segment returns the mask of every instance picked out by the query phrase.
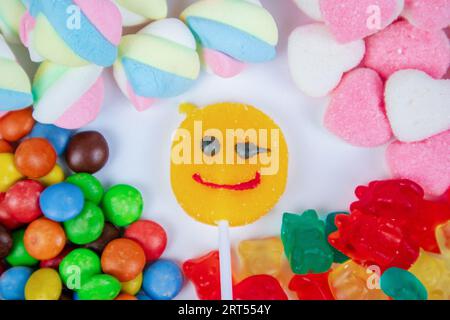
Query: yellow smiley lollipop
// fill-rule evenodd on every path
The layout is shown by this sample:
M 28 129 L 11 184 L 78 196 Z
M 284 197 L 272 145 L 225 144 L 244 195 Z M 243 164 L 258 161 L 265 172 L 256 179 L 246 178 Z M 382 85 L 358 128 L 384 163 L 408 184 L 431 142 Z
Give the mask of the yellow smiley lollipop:
M 173 139 L 171 159 L 171 182 L 174 193 L 181 207 L 196 220 L 207 224 L 216 225 L 221 221 L 227 221 L 232 226 L 240 226 L 252 223 L 270 211 L 277 202 L 285 190 L 288 168 L 288 150 L 283 134 L 277 124 L 268 116 L 252 106 L 236 103 L 219 103 L 200 109 L 192 105 L 186 104 L 181 106 L 180 110 L 187 115 L 176 132 Z

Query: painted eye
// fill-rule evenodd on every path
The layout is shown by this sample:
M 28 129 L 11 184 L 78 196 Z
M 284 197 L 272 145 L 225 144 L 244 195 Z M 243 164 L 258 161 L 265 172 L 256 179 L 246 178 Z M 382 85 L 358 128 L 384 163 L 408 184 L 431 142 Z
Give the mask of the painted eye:
M 202 139 L 202 150 L 205 155 L 210 156 L 214 156 L 220 152 L 221 145 L 218 139 L 212 136 L 207 136 Z
M 237 143 L 235 146 L 235 150 L 236 152 L 239 156 L 240 157 L 244 159 L 248 159 L 260 153 L 267 152 L 268 152 L 268 149 L 258 147 L 258 146 L 253 143 L 247 142 L 243 143 Z

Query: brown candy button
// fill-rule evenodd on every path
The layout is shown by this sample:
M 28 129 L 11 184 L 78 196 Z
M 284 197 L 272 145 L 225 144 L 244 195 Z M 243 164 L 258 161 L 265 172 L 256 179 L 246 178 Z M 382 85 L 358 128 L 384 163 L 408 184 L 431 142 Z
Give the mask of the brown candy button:
M 115 239 L 119 238 L 121 235 L 121 230 L 110 223 L 106 222 L 104 226 L 104 228 L 101 235 L 97 240 L 86 245 L 85 246 L 85 247 L 94 251 L 95 251 L 100 254 L 104 249 L 108 243 Z
M 78 173 L 80 172 L 93 174 L 101 170 L 108 160 L 109 154 L 109 148 L 106 140 L 103 135 L 96 131 L 88 131 L 84 132 L 78 133 L 71 138 L 66 151 L 66 161 L 71 170 Z
M 12 248 L 13 242 L 11 235 L 8 231 L 4 226 L 0 225 L 0 259 L 1 259 L 7 256 Z

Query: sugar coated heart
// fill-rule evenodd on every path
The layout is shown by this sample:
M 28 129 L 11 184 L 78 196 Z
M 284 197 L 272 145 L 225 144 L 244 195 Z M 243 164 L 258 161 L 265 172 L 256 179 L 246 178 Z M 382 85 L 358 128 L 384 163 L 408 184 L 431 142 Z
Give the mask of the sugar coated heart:
M 324 21 L 338 41 L 344 43 L 356 40 L 362 39 L 383 29 L 395 20 L 400 14 L 404 5 L 404 0 L 320 0 L 320 7 Z
M 365 51 L 364 41 L 360 40 L 346 44 L 341 44 L 336 41 L 324 24 L 317 23 L 299 27 L 290 35 L 288 47 L 288 54 L 289 64 L 292 76 L 298 88 L 306 94 L 313 97 L 322 97 L 328 95 L 339 83 L 342 77 L 343 73 L 357 66 L 363 58 Z
M 402 15 L 408 19 L 412 24 L 422 29 L 427 30 L 439 30 L 444 28 L 450 25 L 450 0 L 405 0 L 405 9 Z
M 389 141 L 392 135 L 391 129 L 384 110 L 383 94 L 384 86 L 380 76 L 373 70 L 366 68 L 359 68 L 345 74 L 340 84 L 333 92 L 331 97 L 331 101 L 325 115 L 324 121 L 325 127 L 339 137 L 353 145 L 365 147 L 373 147 L 381 145 Z
M 395 177 L 413 180 L 421 185 L 428 194 L 438 196 L 444 193 L 450 185 L 450 130 L 440 134 L 421 142 L 409 143 L 393 142 L 387 149 L 386 155 L 388 164 L 392 173 Z
M 363 62 L 365 66 L 372 68 L 379 72 L 383 77 L 387 78 L 393 73 L 402 69 L 416 69 L 424 71 L 434 78 L 442 78 L 445 74 L 450 64 L 450 46 L 449 41 L 445 33 L 441 30 L 428 32 L 418 28 L 405 21 L 400 21 L 395 23 L 378 33 L 366 39 L 366 54 Z
M 398 140 L 405 142 L 413 142 L 423 140 L 437 134 L 450 129 L 450 80 L 435 80 L 422 71 L 414 70 L 403 70 L 395 73 L 387 80 L 385 91 L 385 99 L 387 115 L 394 133 Z

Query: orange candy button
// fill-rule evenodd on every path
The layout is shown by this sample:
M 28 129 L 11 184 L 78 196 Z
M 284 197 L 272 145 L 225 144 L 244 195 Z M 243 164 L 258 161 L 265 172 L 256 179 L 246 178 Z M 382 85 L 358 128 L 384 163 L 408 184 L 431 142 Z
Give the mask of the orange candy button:
M 9 113 L 0 119 L 0 138 L 4 139 L 8 141 L 16 141 L 24 137 L 31 132 L 34 125 L 35 121 L 32 116 L 32 108 L 28 108 L 22 110 L 9 112 Z
M 135 296 L 125 293 L 123 293 L 121 294 L 114 299 L 116 300 L 138 300 Z
M 13 152 L 13 148 L 12 147 L 6 140 L 0 139 L 0 153 L 11 153 Z
M 49 174 L 56 164 L 57 156 L 53 146 L 46 139 L 40 138 L 32 138 L 24 141 L 17 147 L 15 154 L 15 164 L 18 170 L 24 175 L 30 178 L 37 179 Z
M 66 236 L 64 230 L 58 223 L 45 218 L 39 218 L 31 223 L 25 230 L 24 239 L 24 245 L 27 252 L 36 259 L 41 260 L 48 260 L 56 257 L 63 250 L 66 243 Z
M 146 260 L 145 254 L 141 246 L 136 242 L 132 240 L 123 238 L 111 241 L 104 250 L 101 257 L 101 265 L 104 273 L 112 275 L 122 282 L 126 282 L 136 278 L 143 270 L 145 266 Z

